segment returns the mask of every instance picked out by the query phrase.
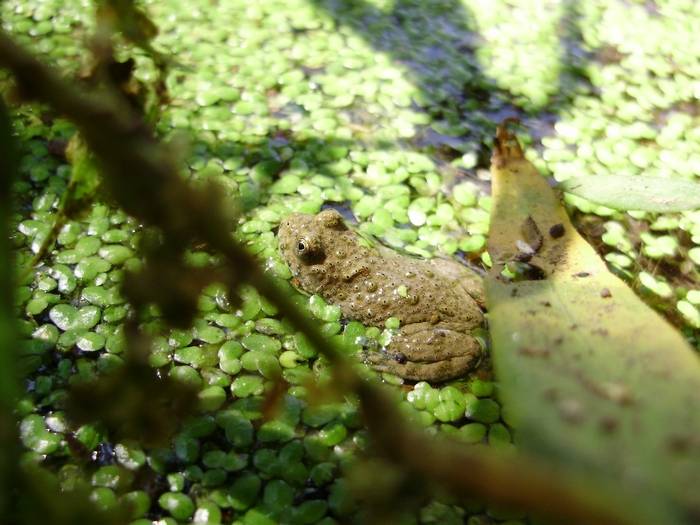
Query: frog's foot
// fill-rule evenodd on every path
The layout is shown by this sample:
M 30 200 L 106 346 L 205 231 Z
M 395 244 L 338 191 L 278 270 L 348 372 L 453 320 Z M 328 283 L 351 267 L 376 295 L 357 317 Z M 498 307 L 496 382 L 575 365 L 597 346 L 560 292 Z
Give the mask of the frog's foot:
M 469 371 L 477 366 L 483 354 L 482 348 L 476 339 L 448 324 L 436 325 L 429 323 L 417 323 L 402 327 L 398 334 L 393 336 L 386 353 L 367 352 L 363 360 L 378 371 L 390 373 L 410 380 L 438 382 L 459 376 Z
M 481 359 L 481 353 L 465 355 L 434 362 L 412 362 L 408 361 L 400 362 L 403 356 L 399 355 L 398 361 L 394 356 L 377 352 L 367 351 L 362 353 L 362 359 L 376 371 L 396 375 L 406 379 L 417 381 L 426 381 L 435 383 L 445 381 L 462 375 L 476 367 Z

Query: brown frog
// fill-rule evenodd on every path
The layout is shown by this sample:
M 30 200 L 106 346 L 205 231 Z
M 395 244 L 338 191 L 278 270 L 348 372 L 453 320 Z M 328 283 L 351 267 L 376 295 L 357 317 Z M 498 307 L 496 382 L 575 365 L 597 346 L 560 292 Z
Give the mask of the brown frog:
M 366 358 L 377 371 L 388 372 L 411 380 L 443 381 L 460 375 L 474 368 L 480 361 L 482 350 L 479 344 L 470 334 L 476 328 L 484 326 L 482 280 L 476 272 L 452 260 L 440 259 L 419 259 L 399 254 L 383 246 L 371 247 L 368 242 L 346 226 L 340 213 L 333 209 L 328 209 L 316 215 L 294 214 L 282 220 L 279 229 L 280 254 L 289 266 L 298 286 L 309 293 L 321 295 L 327 302 L 338 306 L 344 316 L 370 326 L 382 326 L 391 316 L 400 319 L 401 327 L 387 348 L 388 355 L 369 351 Z

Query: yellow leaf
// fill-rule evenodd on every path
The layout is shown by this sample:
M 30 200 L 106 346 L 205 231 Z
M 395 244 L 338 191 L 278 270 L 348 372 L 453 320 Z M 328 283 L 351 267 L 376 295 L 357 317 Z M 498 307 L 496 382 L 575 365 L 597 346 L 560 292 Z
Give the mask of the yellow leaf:
M 499 126 L 492 159 L 493 193 L 488 250 L 494 265 L 485 282 L 495 369 L 501 383 L 504 403 L 515 416 L 521 449 L 570 472 L 571 477 L 580 474 L 596 475 L 620 485 L 620 489 L 634 496 L 650 517 L 673 523 L 689 523 L 700 514 L 700 361 L 680 333 L 647 306 L 621 281 L 609 272 L 604 262 L 573 228 L 559 200 L 536 168 L 524 158 L 517 138 L 504 127 L 510 119 Z

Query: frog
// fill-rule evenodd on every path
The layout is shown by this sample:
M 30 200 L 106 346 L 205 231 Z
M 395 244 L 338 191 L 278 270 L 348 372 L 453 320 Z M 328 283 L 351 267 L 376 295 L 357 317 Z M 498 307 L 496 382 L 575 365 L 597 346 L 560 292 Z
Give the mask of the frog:
M 291 271 L 293 285 L 307 293 L 320 295 L 329 304 L 338 306 L 344 318 L 357 321 L 366 326 L 383 327 L 389 318 L 399 318 L 400 327 L 383 352 L 363 351 L 363 360 L 378 372 L 384 372 L 413 381 L 442 382 L 465 374 L 477 366 L 483 355 L 483 348 L 471 332 L 485 326 L 483 285 L 481 276 L 474 270 L 456 260 L 439 257 L 424 259 L 402 254 L 376 242 L 370 242 L 346 224 L 340 212 L 330 207 L 315 215 L 296 213 L 281 220 L 278 232 L 279 252 Z

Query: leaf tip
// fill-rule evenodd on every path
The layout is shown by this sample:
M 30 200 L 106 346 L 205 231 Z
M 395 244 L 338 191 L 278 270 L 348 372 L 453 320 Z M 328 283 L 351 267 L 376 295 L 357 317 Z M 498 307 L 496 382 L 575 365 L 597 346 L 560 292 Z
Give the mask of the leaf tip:
M 493 155 L 491 159 L 492 167 L 496 169 L 504 167 L 507 162 L 524 158 L 523 152 L 517 137 L 506 128 L 507 124 L 512 123 L 520 126 L 520 120 L 514 117 L 510 117 L 503 120 L 503 122 L 497 127 L 496 136 L 494 139 L 494 148 Z

